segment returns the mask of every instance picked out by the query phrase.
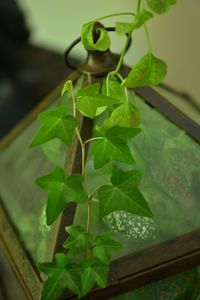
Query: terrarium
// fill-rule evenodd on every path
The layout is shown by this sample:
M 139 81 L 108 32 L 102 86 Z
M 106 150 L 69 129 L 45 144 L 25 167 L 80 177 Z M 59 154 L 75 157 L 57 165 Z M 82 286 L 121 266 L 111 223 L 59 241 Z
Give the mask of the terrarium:
M 99 226 L 97 201 L 94 201 L 91 220 L 95 234 L 109 229 L 113 232 L 115 239 L 123 243 L 124 249 L 112 259 L 107 286 L 103 289 L 95 287 L 83 299 L 135 299 L 140 300 L 197 299 L 199 291 L 199 276 L 197 267 L 200 262 L 200 220 L 199 216 L 200 172 L 200 127 L 197 110 L 189 102 L 185 108 L 182 96 L 160 86 L 156 88 L 146 87 L 137 87 L 128 91 L 128 98 L 141 113 L 141 132 L 129 144 L 130 150 L 134 155 L 136 163 L 132 166 L 131 170 L 142 170 L 143 174 L 139 187 L 153 213 L 153 218 L 133 214 L 127 211 L 119 210 L 107 214 Z M 24 294 L 25 299 L 38 299 L 45 280 L 38 267 L 38 262 L 51 261 L 56 253 L 62 252 L 66 234 L 65 228 L 87 218 L 87 206 L 70 203 L 62 214 L 51 227 L 46 224 L 45 210 L 46 206 L 46 193 L 35 186 L 36 177 L 45 174 L 55 167 L 64 165 L 68 173 L 81 173 L 81 148 L 75 136 L 71 145 L 66 148 L 59 140 L 51 140 L 37 148 L 30 150 L 28 146 L 38 126 L 37 116 L 41 111 L 64 104 L 70 111 L 70 94 L 61 97 L 62 84 L 37 106 L 29 116 L 0 141 L 0 194 L 1 200 L 0 221 L 2 254 L 11 267 Z M 88 51 L 87 61 L 79 65 L 65 81 L 73 82 L 75 95 L 87 82 L 100 84 L 103 90 L 105 76 L 116 68 L 120 55 L 107 51 Z M 107 184 L 111 167 L 109 163 L 97 170 L 93 166 L 91 148 L 87 147 L 86 175 L 89 183 L 87 189 L 92 192 L 100 185 Z M 80 132 L 85 141 L 91 139 L 94 126 L 98 125 L 99 120 L 92 120 L 86 117 L 79 116 Z M 77 39 L 66 52 L 66 63 L 70 66 L 69 53 L 81 39 Z M 61 299 L 77 299 L 71 292 L 65 291 Z M 122 76 L 131 70 L 124 65 L 120 71 Z M 122 166 L 125 171 L 130 172 L 130 166 Z M 115 31 L 113 27 L 107 31 Z

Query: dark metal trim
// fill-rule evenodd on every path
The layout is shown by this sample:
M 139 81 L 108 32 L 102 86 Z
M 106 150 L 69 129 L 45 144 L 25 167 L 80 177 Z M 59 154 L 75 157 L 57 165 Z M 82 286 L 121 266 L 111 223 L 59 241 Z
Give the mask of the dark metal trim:
M 180 97 L 187 102 L 189 102 L 199 113 L 200 111 L 200 103 L 196 100 L 198 99 L 196 99 L 186 92 L 182 91 L 180 91 L 171 86 L 167 85 L 169 84 L 164 83 L 160 83 L 159 86 L 160 87 L 170 93 L 173 94 L 178 95 L 176 96 Z
M 200 264 L 200 230 L 196 230 L 186 234 L 148 248 L 133 254 L 131 254 L 113 261 L 111 265 L 109 280 L 109 285 L 104 289 L 95 289 L 82 300 L 93 300 L 110 299 L 110 298 L 127 292 L 132 291 L 152 282 L 157 281 L 177 273 L 182 272 L 188 269 L 196 266 Z M 65 299 L 67 300 L 72 299 L 76 299 L 76 297 L 69 294 Z

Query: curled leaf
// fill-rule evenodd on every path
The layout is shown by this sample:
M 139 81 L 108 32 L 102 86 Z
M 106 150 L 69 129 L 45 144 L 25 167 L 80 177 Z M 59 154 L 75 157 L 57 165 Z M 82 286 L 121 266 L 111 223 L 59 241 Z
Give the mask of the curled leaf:
M 108 33 L 105 28 L 97 28 L 97 30 L 95 30 L 99 33 L 99 37 L 97 41 L 95 43 L 93 36 L 93 31 L 95 24 L 95 22 L 94 21 L 83 25 L 81 35 L 81 40 L 83 45 L 87 50 L 94 51 L 96 50 L 101 51 L 106 51 L 110 46 L 110 39 Z

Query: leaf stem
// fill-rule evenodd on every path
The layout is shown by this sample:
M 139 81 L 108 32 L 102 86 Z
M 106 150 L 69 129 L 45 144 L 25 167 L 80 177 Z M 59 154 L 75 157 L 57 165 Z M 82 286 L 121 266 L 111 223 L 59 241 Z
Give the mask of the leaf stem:
M 81 170 L 82 176 L 84 176 L 85 170 L 85 146 L 80 134 L 78 127 L 76 127 L 75 130 L 77 136 L 80 143 L 81 148 L 82 162 L 82 166 Z M 76 117 L 76 101 L 74 93 L 73 84 L 71 87 L 71 92 L 73 104 L 73 116 Z
M 128 90 L 125 86 L 124 90 L 125 88 L 125 96 L 127 102 L 128 100 Z
M 137 11 L 137 17 L 139 15 L 142 2 L 142 0 L 138 0 Z
M 146 24 L 144 24 L 145 31 L 147 39 L 148 46 L 150 54 L 151 52 L 152 54 L 152 50 L 150 38 L 148 30 Z
M 123 79 L 122 77 L 119 73 L 119 71 L 121 68 L 123 64 L 123 60 L 126 53 L 127 48 L 129 44 L 131 38 L 131 34 L 133 33 L 130 33 L 127 38 L 126 42 L 123 49 L 119 60 L 116 68 L 114 71 L 109 72 L 106 78 L 106 93 L 109 97 L 109 80 L 111 76 L 117 76 L 123 83 Z
M 121 73 L 116 73 L 115 75 L 119 78 L 122 83 L 124 79 L 120 74 Z
M 91 225 L 92 208 L 92 199 L 93 198 L 89 197 L 87 203 L 87 223 L 86 232 L 89 233 L 90 233 Z
M 123 63 L 123 60 L 126 53 L 127 48 L 129 44 L 131 38 L 131 34 L 132 33 L 128 34 L 126 42 L 123 49 L 119 60 L 116 68 L 112 73 L 114 74 L 112 75 L 116 75 L 119 71 Z
M 101 187 L 97 187 L 92 193 L 90 196 L 90 199 L 92 199 L 99 189 Z
M 75 98 L 73 85 L 71 85 L 71 92 L 73 104 L 73 116 L 76 117 L 76 107 Z
M 95 139 L 97 138 L 90 139 L 84 142 L 79 131 L 78 127 L 76 127 L 75 131 L 77 136 L 80 143 L 81 149 L 81 165 L 82 163 L 81 172 L 84 180 L 85 170 L 85 144 L 90 141 Z M 92 197 L 89 197 L 87 201 L 87 211 L 88 211 L 87 215 L 87 219 L 86 232 L 89 233 L 90 231 L 91 226 L 91 222 L 92 208 L 91 209 L 92 203 Z M 71 90 L 73 105 L 73 116 L 76 117 L 76 100 L 75 98 L 73 86 L 72 85 Z M 90 256 L 90 249 L 87 249 L 87 254 L 86 252 L 87 257 Z
M 75 130 L 81 146 L 82 163 L 82 176 L 84 176 L 85 172 L 85 147 L 84 143 L 82 139 L 79 131 L 77 127 Z
M 84 142 L 84 144 L 94 141 L 104 139 L 103 137 L 95 137 L 90 139 L 89 139 Z
M 112 75 L 113 71 L 109 72 L 106 78 L 106 95 L 109 96 L 109 80 Z
M 116 13 L 110 14 L 100 18 L 99 18 L 94 21 L 99 21 L 103 20 L 107 18 L 118 16 L 128 15 L 135 16 L 135 13 L 125 12 L 123 13 Z

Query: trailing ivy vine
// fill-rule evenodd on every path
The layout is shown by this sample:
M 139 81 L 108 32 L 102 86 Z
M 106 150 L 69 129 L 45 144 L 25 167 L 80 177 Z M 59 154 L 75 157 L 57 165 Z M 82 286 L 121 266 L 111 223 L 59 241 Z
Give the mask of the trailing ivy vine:
M 116 22 L 116 35 L 126 35 L 127 39 L 116 69 L 108 74 L 102 88 L 99 83 L 90 84 L 78 91 L 79 95 L 75 96 L 73 83 L 69 80 L 65 84 L 62 91 L 62 96 L 70 92 L 72 101 L 72 114 L 68 112 L 67 108 L 63 105 L 39 114 L 40 128 L 29 147 L 35 147 L 54 139 L 60 139 L 65 145 L 71 145 L 75 133 L 79 141 L 82 153 L 82 174 L 66 174 L 63 168 L 57 167 L 50 174 L 37 178 L 37 184 L 49 194 L 46 207 L 46 214 L 47 224 L 51 225 L 60 215 L 70 202 L 82 203 L 87 206 L 87 217 L 84 225 L 73 225 L 65 228 L 68 235 L 63 245 L 63 253 L 58 253 L 54 262 L 39 264 L 40 269 L 47 277 L 41 296 L 41 300 L 57 300 L 67 287 L 80 298 L 86 295 L 96 284 L 102 288 L 106 288 L 110 261 L 113 254 L 121 250 L 123 246 L 112 238 L 112 232 L 103 232 L 97 235 L 93 234 L 91 219 L 93 199 L 98 200 L 100 220 L 114 211 L 125 211 L 139 216 L 152 217 L 152 212 L 138 187 L 143 173 L 139 170 L 125 171 L 113 163 L 112 171 L 110 175 L 110 184 L 101 186 L 90 194 L 87 191 L 85 179 L 85 144 L 90 143 L 95 170 L 101 168 L 109 162 L 118 162 L 131 165 L 136 162 L 129 148 L 129 141 L 139 134 L 141 130 L 139 126 L 140 118 L 139 112 L 129 100 L 127 89 L 151 85 L 158 85 L 166 75 L 167 69 L 166 63 L 152 53 L 146 22 L 153 17 L 153 13 L 163 13 L 173 4 L 175 4 L 176 0 L 138 0 L 137 13 L 119 13 L 106 16 L 83 25 L 81 36 L 83 46 L 89 51 L 106 51 L 110 45 L 109 33 L 103 28 L 98 28 L 99 36 L 97 41 L 93 41 L 93 30 L 96 22 L 109 17 L 127 15 L 131 17 L 131 23 Z M 148 53 L 132 68 L 127 77 L 123 78 L 120 72 L 129 42 L 135 30 L 144 25 L 148 43 Z M 78 124 L 77 111 L 86 117 L 93 119 L 107 110 L 107 117 L 94 129 L 93 138 L 83 141 Z M 145 5 L 151 10 L 146 10 Z

